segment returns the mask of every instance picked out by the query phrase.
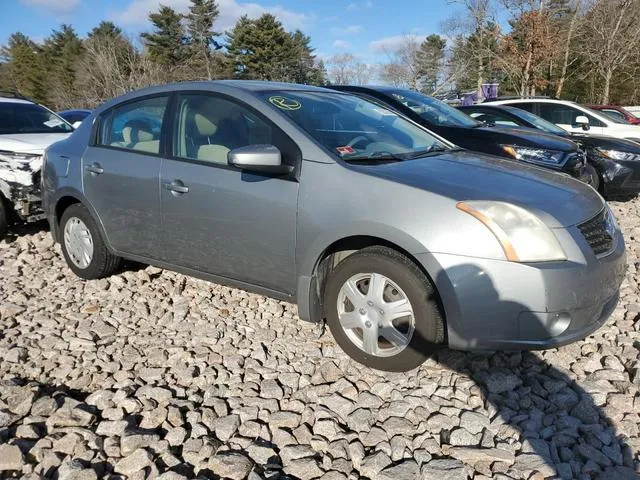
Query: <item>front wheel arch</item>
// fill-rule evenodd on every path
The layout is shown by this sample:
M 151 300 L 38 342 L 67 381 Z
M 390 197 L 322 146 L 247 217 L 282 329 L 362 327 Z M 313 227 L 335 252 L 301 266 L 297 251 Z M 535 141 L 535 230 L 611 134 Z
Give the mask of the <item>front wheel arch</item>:
M 432 284 L 445 327 L 445 343 L 447 343 L 447 327 L 446 312 L 434 279 L 422 264 L 410 253 L 395 243 L 373 236 L 359 235 L 346 237 L 336 241 L 326 248 L 318 258 L 315 265 L 311 279 L 309 291 L 310 320 L 314 322 L 323 321 L 326 317 L 325 305 L 323 305 L 324 293 L 328 277 L 332 270 L 336 268 L 339 263 L 355 252 L 371 247 L 386 247 L 406 257 L 417 266 Z

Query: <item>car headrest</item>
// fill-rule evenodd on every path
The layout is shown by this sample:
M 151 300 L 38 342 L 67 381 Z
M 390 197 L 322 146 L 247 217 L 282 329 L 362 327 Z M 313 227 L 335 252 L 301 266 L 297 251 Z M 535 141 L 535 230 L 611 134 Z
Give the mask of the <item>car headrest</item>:
M 205 136 L 212 136 L 216 133 L 218 129 L 218 125 L 213 122 L 210 118 L 200 113 L 194 113 L 194 121 L 199 134 Z
M 130 120 L 124 125 L 122 132 L 123 139 L 126 144 L 135 144 L 139 142 L 150 141 L 154 139 L 154 138 L 151 126 L 145 120 Z

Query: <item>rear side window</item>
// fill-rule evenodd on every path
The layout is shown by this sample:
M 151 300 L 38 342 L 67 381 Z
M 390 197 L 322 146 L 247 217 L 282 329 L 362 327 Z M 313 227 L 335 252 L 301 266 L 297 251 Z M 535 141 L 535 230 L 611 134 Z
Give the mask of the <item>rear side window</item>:
M 469 116 L 470 116 L 476 120 L 500 126 L 511 127 L 516 127 L 520 125 L 510 118 L 496 113 L 490 112 L 492 113 L 479 111 L 477 112 L 469 112 Z
M 110 110 L 101 122 L 98 145 L 120 148 L 147 153 L 158 154 L 160 150 L 160 136 L 164 116 L 168 101 L 168 97 L 162 96 L 127 103 Z
M 534 104 L 529 102 L 524 102 L 520 103 L 517 103 L 513 104 L 513 106 L 531 113 L 536 113 Z

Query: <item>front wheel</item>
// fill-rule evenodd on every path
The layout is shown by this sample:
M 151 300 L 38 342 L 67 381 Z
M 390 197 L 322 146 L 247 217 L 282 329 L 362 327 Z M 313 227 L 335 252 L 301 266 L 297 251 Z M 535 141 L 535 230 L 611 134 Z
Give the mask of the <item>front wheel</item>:
M 444 322 L 439 309 L 435 291 L 428 277 L 409 259 L 396 251 L 383 247 L 369 247 L 349 256 L 337 266 L 328 279 L 324 296 L 324 306 L 328 325 L 336 341 L 347 354 L 358 362 L 375 369 L 400 372 L 410 370 L 422 364 L 444 341 Z
M 120 265 L 121 259 L 110 252 L 105 245 L 96 223 L 86 207 L 81 204 L 74 204 L 65 210 L 60 223 L 62 252 L 69 267 L 75 274 L 81 278 L 88 280 L 103 278 L 113 274 Z
M 588 164 L 585 167 L 585 171 L 588 177 L 587 183 L 595 189 L 596 191 L 600 191 L 600 184 L 601 186 L 600 177 L 598 172 L 592 165 Z

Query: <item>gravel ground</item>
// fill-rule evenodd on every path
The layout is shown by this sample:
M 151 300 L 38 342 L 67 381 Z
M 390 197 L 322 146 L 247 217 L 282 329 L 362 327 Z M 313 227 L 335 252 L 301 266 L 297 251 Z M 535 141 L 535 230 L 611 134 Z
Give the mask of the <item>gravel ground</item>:
M 439 479 L 638 478 L 640 439 L 640 302 L 637 272 L 640 255 L 639 200 L 612 204 L 627 237 L 629 268 L 619 305 L 607 325 L 585 341 L 547 352 L 474 354 L 445 351 L 409 374 L 387 374 L 365 368 L 346 358 L 323 327 L 298 321 L 295 306 L 150 267 L 133 266 L 106 280 L 86 282 L 72 276 L 46 231 L 32 228 L 0 242 L 0 477 L 76 479 L 117 478 L 206 478 Z

